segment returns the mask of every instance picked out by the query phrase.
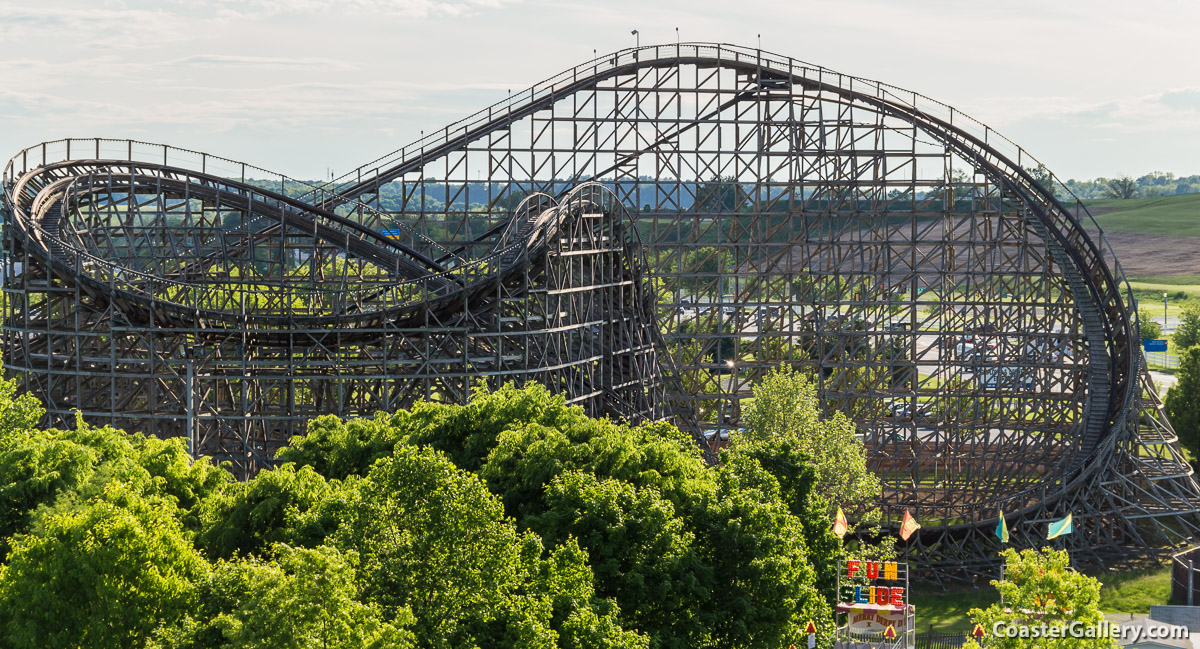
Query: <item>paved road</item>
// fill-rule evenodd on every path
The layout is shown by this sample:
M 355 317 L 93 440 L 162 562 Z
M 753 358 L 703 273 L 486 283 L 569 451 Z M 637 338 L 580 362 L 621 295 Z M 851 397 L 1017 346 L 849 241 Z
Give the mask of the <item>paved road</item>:
M 1174 375 L 1153 370 L 1150 370 L 1150 374 L 1154 382 L 1161 388 L 1159 392 L 1161 396 L 1165 396 L 1166 389 L 1174 386 L 1177 382 L 1177 377 Z

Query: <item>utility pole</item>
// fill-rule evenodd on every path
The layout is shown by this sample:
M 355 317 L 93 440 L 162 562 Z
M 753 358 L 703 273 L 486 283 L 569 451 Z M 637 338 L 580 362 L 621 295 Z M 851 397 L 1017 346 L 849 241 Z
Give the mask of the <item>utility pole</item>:
M 194 462 L 197 457 L 197 445 L 195 421 L 194 382 L 194 350 L 190 347 L 185 350 L 186 366 L 186 416 L 188 452 Z

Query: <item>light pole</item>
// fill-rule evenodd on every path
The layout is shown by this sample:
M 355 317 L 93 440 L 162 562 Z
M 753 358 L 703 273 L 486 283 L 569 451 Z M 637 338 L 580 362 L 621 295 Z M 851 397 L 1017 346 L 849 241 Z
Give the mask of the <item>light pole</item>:
M 631 35 L 635 36 L 636 47 L 640 49 L 640 35 L 638 29 L 631 30 Z
M 1165 335 L 1167 328 L 1167 321 L 1168 297 L 1168 293 L 1164 291 L 1163 295 L 1164 303 L 1164 313 L 1163 334 Z
M 721 425 L 728 423 L 728 418 L 725 414 L 726 403 L 732 411 L 732 400 L 734 392 L 734 387 L 736 378 L 735 369 L 735 361 L 731 359 L 726 361 L 726 365 L 728 370 L 727 387 L 727 397 L 722 401 Z

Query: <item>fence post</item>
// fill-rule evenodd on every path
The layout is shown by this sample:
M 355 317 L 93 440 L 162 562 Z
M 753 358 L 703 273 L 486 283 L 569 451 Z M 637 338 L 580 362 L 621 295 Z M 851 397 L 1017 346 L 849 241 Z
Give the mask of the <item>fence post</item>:
M 1194 599 L 1194 573 L 1193 560 L 1189 559 L 1188 562 L 1188 570 L 1187 585 L 1188 583 L 1187 605 L 1192 607 Z

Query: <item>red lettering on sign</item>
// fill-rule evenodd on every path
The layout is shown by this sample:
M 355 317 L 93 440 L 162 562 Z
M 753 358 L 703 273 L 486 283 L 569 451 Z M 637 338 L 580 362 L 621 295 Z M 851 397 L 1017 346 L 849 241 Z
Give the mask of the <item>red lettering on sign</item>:
M 874 561 L 869 561 L 866 565 L 866 571 L 868 579 L 874 580 L 878 579 L 879 575 L 880 569 L 879 563 Z
M 857 574 L 860 568 L 860 562 L 857 560 L 849 560 L 847 564 L 848 572 L 848 576 L 852 578 Z

